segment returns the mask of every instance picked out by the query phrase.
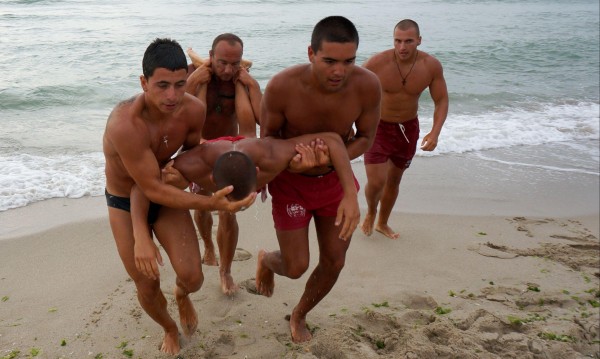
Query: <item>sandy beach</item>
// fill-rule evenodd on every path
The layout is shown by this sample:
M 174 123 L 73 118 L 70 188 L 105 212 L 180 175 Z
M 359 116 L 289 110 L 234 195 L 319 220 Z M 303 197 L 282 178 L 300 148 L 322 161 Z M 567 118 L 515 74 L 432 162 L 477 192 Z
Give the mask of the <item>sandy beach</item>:
M 368 238 L 356 230 L 344 269 L 333 291 L 307 316 L 314 339 L 302 345 L 291 343 L 287 317 L 296 303 L 319 254 L 311 225 L 311 269 L 299 280 L 276 277 L 275 293 L 270 299 L 252 293 L 258 249 L 277 249 L 269 202 L 257 204 L 239 215 L 240 238 L 232 275 L 241 288 L 234 297 L 226 297 L 220 292 L 217 267 L 204 266 L 205 281 L 201 290 L 192 296 L 201 324 L 191 339 L 182 338 L 182 358 L 600 358 L 599 219 L 598 175 L 555 173 L 542 169 L 513 167 L 479 160 L 471 155 L 417 158 L 405 176 L 391 225 L 402 233 L 399 240 L 390 240 L 377 233 Z M 158 351 L 163 332 L 139 307 L 133 283 L 129 280 L 118 257 L 108 223 L 103 196 L 79 199 L 55 199 L 0 213 L 0 358 L 169 358 Z M 173 317 L 177 312 L 172 293 L 174 276 L 168 261 L 162 269 L 162 283 Z M 352 165 L 362 187 L 366 182 L 362 162 Z M 363 214 L 366 207 L 362 188 L 359 196 Z

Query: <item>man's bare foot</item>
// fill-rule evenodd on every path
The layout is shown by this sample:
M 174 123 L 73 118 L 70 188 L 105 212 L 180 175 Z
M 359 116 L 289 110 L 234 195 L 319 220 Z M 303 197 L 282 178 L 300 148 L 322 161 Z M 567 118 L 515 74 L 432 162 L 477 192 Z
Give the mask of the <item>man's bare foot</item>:
M 295 343 L 300 343 L 309 341 L 312 339 L 312 335 L 307 327 L 305 317 L 300 318 L 296 313 L 295 308 L 290 318 L 290 325 L 292 340 Z
M 373 231 L 373 227 L 376 215 L 372 215 L 368 213 L 367 213 L 363 222 L 361 226 L 362 232 L 367 236 L 371 236 L 371 235 Z
M 256 287 L 259 294 L 269 297 L 271 297 L 273 293 L 274 285 L 274 272 L 262 264 L 264 256 L 268 253 L 264 250 L 260 250 L 258 254 L 257 262 L 256 279 Z
M 384 225 L 378 224 L 375 229 L 387 237 L 391 239 L 398 239 L 400 236 L 400 234 L 396 232 L 393 231 L 388 225 Z
M 198 323 L 198 317 L 192 302 L 187 294 L 184 295 L 182 290 L 178 287 L 176 287 L 175 292 L 175 297 L 179 312 L 180 318 L 180 324 L 182 328 L 183 333 L 189 338 L 196 330 Z
M 171 355 L 175 355 L 179 353 L 180 350 L 179 335 L 176 327 L 174 331 L 166 331 L 164 339 L 160 349 L 161 352 Z
M 204 255 L 202 259 L 202 263 L 208 266 L 217 266 L 219 265 L 215 254 L 214 248 L 210 250 L 206 249 L 205 250 Z
M 238 288 L 236 284 L 234 282 L 232 277 L 230 273 L 226 273 L 221 271 L 219 271 L 222 291 L 225 295 L 230 296 L 234 294 L 237 290 Z

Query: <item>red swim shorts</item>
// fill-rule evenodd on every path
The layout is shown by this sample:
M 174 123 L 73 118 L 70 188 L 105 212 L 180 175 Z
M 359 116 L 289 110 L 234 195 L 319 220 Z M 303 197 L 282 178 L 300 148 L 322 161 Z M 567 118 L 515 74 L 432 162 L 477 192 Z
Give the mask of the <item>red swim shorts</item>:
M 344 195 L 337 173 L 333 171 L 321 176 L 312 177 L 283 171 L 267 185 L 272 198 L 272 214 L 276 230 L 292 230 L 307 227 L 313 215 L 335 217 L 337 213 L 338 206 Z M 358 181 L 354 178 L 357 191 L 360 187 Z
M 215 142 L 224 140 L 225 141 L 236 142 L 245 139 L 245 137 L 240 135 L 236 136 L 225 136 L 216 138 L 214 139 L 204 141 L 207 142 Z
M 400 124 L 388 122 L 380 120 L 373 145 L 364 155 L 364 160 L 365 164 L 379 164 L 384 163 L 389 159 L 397 168 L 408 168 L 415 154 L 420 131 L 418 118 Z

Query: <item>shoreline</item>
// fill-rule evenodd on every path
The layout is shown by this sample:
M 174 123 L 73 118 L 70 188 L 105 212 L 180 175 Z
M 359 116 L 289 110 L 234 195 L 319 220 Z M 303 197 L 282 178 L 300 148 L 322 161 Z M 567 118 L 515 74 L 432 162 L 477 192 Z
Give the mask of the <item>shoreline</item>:
M 600 357 L 600 302 L 600 293 L 593 290 L 600 285 L 600 241 L 597 202 L 597 177 L 582 175 L 577 186 L 528 170 L 494 167 L 484 161 L 473 161 L 465 155 L 448 158 L 418 158 L 405 176 L 396 208 L 389 222 L 402 236 L 397 240 L 389 240 L 377 232 L 367 238 L 358 228 L 354 234 L 344 269 L 334 288 L 308 316 L 307 322 L 314 334 L 312 342 L 292 344 L 286 319 L 300 296 L 309 273 L 315 268 L 317 252 L 314 224 L 309 227 L 312 256 L 309 270 L 298 281 L 277 276 L 274 297 L 267 298 L 252 293 L 258 249 L 277 249 L 269 203 L 257 203 L 237 215 L 240 228 L 239 259 L 233 263 L 232 276 L 240 288 L 232 298 L 221 294 L 217 267 L 202 266 L 206 278 L 200 291 L 191 296 L 200 318 L 199 330 L 189 339 L 183 339 L 181 357 L 259 358 L 312 359 L 319 357 L 376 358 L 431 358 L 435 357 L 496 358 L 525 356 L 567 358 Z M 25 358 L 35 351 L 48 358 L 117 358 L 129 354 L 137 358 L 173 358 L 158 351 L 163 332 L 139 307 L 134 286 L 120 262 L 111 233 L 103 196 L 78 199 L 55 199 L 0 213 L 0 358 L 18 352 L 16 358 Z M 161 283 L 172 317 L 178 317 L 172 293 L 174 273 L 164 252 L 165 266 L 161 268 Z M 364 168 L 362 163 L 352 165 L 361 186 L 359 201 L 364 219 Z M 492 186 L 488 180 L 494 172 L 507 175 Z M 523 181 L 522 175 L 540 179 L 536 182 Z
M 549 169 L 522 167 L 478 159 L 475 154 L 463 154 L 428 157 L 416 157 L 411 167 L 404 174 L 398 198 L 393 212 L 403 214 L 436 214 L 478 216 L 533 216 L 538 217 L 555 216 L 563 218 L 596 216 L 600 215 L 600 176 L 581 173 L 557 173 Z M 51 199 L 0 212 L 0 240 L 31 234 L 69 223 L 108 217 L 104 196 L 87 196 L 78 199 L 61 198 Z M 361 186 L 358 197 L 362 215 L 367 208 L 364 192 L 366 176 L 363 162 L 352 163 L 353 171 Z

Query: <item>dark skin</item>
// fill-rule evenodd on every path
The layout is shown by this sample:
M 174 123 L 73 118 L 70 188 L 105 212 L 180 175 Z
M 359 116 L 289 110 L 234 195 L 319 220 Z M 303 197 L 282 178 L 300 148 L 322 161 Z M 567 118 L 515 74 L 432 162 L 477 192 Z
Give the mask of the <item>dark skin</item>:
M 172 71 L 165 68 L 156 68 L 150 77 L 141 76 L 140 81 L 143 93 L 117 105 L 108 118 L 103 140 L 103 147 L 106 163 L 106 190 L 114 196 L 128 197 L 135 183 L 152 201 L 163 205 L 154 226 L 157 237 L 172 261 L 174 270 L 177 275 L 174 293 L 184 334 L 189 335 L 194 332 L 198 322 L 197 316 L 189 295 L 201 287 L 203 279 L 197 238 L 189 212 L 189 208 L 236 211 L 253 203 L 253 195 L 239 202 L 230 202 L 225 197 L 232 189 L 225 189 L 210 197 L 196 195 L 184 192 L 163 183 L 161 179 L 161 167 L 180 147 L 189 148 L 198 143 L 202 128 L 205 108 L 196 98 L 185 93 L 187 70 L 183 69 Z M 135 265 L 135 248 L 141 244 L 135 241 L 131 213 L 109 206 L 108 211 L 110 224 L 120 257 L 128 274 L 135 283 L 140 304 L 147 314 L 164 329 L 165 334 L 160 350 L 169 354 L 177 354 L 180 350 L 177 325 L 168 313 L 166 300 L 160 288 L 160 282 L 149 278 L 142 274 Z
M 341 226 L 340 238 L 345 239 L 350 237 L 357 226 L 360 216 L 352 171 L 343 142 L 338 135 L 331 133 L 321 133 L 301 136 L 287 140 L 270 138 L 260 139 L 246 139 L 235 142 L 224 140 L 203 143 L 177 157 L 164 172 L 164 181 L 184 189 L 191 180 L 208 191 L 217 191 L 216 186 L 212 179 L 212 171 L 217 160 L 223 153 L 234 150 L 244 153 L 257 165 L 257 188 L 263 187 L 280 173 L 288 168 L 292 161 L 296 167 L 313 168 L 324 162 L 332 162 L 344 189 L 345 196 L 338 208 L 338 214 L 336 218 L 336 226 Z M 134 231 L 141 244 L 152 240 L 146 218 L 149 202 L 135 186 L 132 191 L 132 215 L 134 219 Z M 158 265 L 162 265 L 162 259 L 156 245 L 149 245 L 136 252 L 136 267 L 152 280 L 159 277 Z
M 300 135 L 328 131 L 336 133 L 342 138 L 347 139 L 345 146 L 350 160 L 360 156 L 372 143 L 380 114 L 381 90 L 379 80 L 371 72 L 355 66 L 357 44 L 322 41 L 319 49 L 308 48 L 310 64 L 298 65 L 284 70 L 272 78 L 264 93 L 261 115 L 261 136 L 285 139 Z M 306 327 L 306 315 L 324 298 L 334 285 L 345 263 L 345 255 L 350 243 L 350 236 L 341 241 L 334 217 L 314 216 L 319 246 L 319 263 L 307 281 L 304 293 L 293 310 L 290 320 L 292 340 L 297 343 L 310 340 L 312 336 Z M 309 262 L 308 227 L 292 230 L 276 230 L 280 250 L 269 252 L 263 250 L 259 251 L 256 279 L 257 291 L 266 296 L 271 296 L 274 290 L 274 273 L 291 278 L 299 278 L 308 268 Z M 300 172 L 312 175 L 326 173 L 329 169 L 324 166 Z M 352 126 L 356 127 L 356 134 L 352 136 Z
M 242 59 L 243 49 L 240 43 L 221 40 L 215 46 L 214 50 L 210 50 L 209 58 L 197 68 L 190 64 L 190 75 L 188 79 L 187 91 L 205 103 L 207 108 L 206 119 L 202 134 L 202 141 L 209 140 L 225 136 L 235 136 L 239 134 L 248 137 L 256 137 L 256 125 L 259 121 L 258 116 L 259 106 L 262 96 L 258 82 L 248 74 L 248 70 L 242 66 Z M 222 292 L 227 295 L 233 295 L 237 289 L 231 274 L 231 267 L 237 244 L 239 229 L 235 214 L 222 211 L 219 214 L 219 224 L 217 234 L 217 242 L 221 259 L 219 270 Z M 194 211 L 194 218 L 205 246 L 203 262 L 208 265 L 218 265 L 212 237 L 213 218 L 209 211 Z M 200 194 L 211 195 L 211 191 L 203 190 Z

